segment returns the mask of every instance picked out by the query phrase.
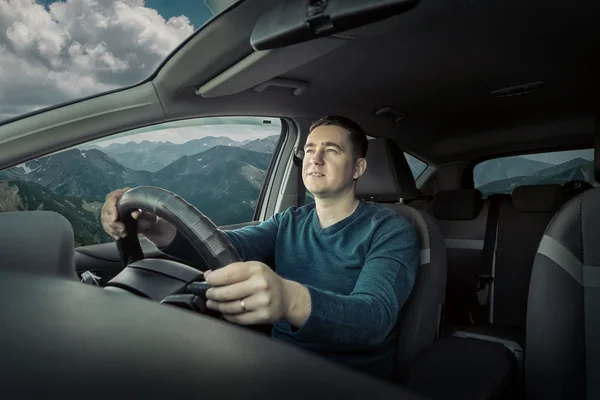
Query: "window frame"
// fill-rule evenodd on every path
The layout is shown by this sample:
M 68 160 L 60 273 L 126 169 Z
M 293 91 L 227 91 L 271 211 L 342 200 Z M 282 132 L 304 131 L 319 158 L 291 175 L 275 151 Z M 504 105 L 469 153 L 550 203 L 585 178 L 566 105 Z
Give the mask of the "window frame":
M 133 138 L 146 132 L 134 132 L 141 129 L 146 128 L 158 127 L 162 125 L 166 125 L 163 129 L 174 129 L 169 124 L 185 121 L 201 121 L 206 119 L 217 118 L 262 118 L 276 120 L 280 121 L 280 129 L 278 132 L 279 137 L 275 146 L 265 173 L 265 177 L 263 181 L 257 197 L 255 206 L 250 220 L 237 222 L 233 225 L 243 225 L 255 223 L 260 220 L 260 216 L 264 214 L 267 204 L 272 201 L 271 197 L 273 193 L 277 194 L 277 186 L 273 180 L 278 171 L 284 158 L 283 150 L 288 139 L 289 127 L 289 121 L 279 116 L 249 115 L 205 115 L 199 116 L 189 117 L 157 122 L 139 127 L 121 130 L 117 131 L 102 137 L 84 141 L 73 144 L 55 151 L 44 152 L 44 153 L 1 169 L 0 171 L 6 171 L 19 165 L 41 159 L 47 158 L 59 153 L 66 152 L 73 149 L 77 149 L 81 151 L 81 147 L 88 145 L 95 144 L 119 138 Z M 105 244 L 102 240 L 99 244 Z M 50 188 L 45 189 L 53 192 Z M 159 131 L 162 129 L 157 129 L 154 131 Z M 134 133 L 126 134 L 130 131 Z

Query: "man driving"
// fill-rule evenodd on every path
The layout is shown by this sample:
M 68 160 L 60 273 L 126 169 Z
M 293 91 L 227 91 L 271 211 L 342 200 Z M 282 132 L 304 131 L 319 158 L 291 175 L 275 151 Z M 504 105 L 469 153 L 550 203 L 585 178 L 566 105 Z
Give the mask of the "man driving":
M 272 337 L 299 346 L 332 360 L 383 378 L 391 378 L 394 364 L 393 343 L 398 316 L 412 290 L 419 265 L 419 244 L 416 231 L 410 222 L 385 206 L 359 201 L 355 194 L 356 181 L 367 169 L 366 153 L 368 146 L 367 136 L 358 124 L 345 117 L 331 116 L 320 119 L 312 125 L 304 149 L 302 175 L 305 186 L 314 195 L 314 203 L 288 209 L 257 225 L 224 232 L 231 241 L 243 261 L 231 264 L 214 271 L 207 271 L 204 276 L 211 288 L 207 292 L 207 308 L 221 312 L 226 320 L 242 325 L 273 324 Z M 164 252 L 179 259 L 189 261 L 196 257 L 194 250 L 184 237 L 167 221 L 145 213 L 134 212 L 132 216 L 138 220 L 139 232 L 152 241 Z M 104 230 L 115 239 L 127 236 L 123 225 L 118 219 L 116 204 L 126 188 L 107 194 L 101 217 Z

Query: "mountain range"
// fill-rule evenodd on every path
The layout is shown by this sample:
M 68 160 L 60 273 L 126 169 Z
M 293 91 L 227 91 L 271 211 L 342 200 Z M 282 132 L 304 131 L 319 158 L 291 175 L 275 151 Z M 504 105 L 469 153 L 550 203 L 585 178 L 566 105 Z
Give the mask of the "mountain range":
M 226 225 L 252 219 L 259 192 L 265 177 L 272 153 L 249 150 L 245 146 L 266 151 L 274 147 L 273 140 L 250 141 L 237 146 L 215 144 L 206 146 L 207 150 L 191 155 L 184 155 L 156 172 L 137 170 L 124 166 L 114 158 L 93 146 L 71 149 L 31 161 L 0 172 L 0 211 L 44 209 L 59 212 L 71 222 L 76 232 L 76 245 L 86 245 L 106 242 L 113 240 L 103 232 L 99 219 L 101 208 L 107 193 L 119 188 L 142 186 L 157 186 L 178 194 L 199 209 L 217 225 Z M 124 154 L 132 151 L 130 143 L 123 145 L 130 148 L 120 153 L 119 145 L 111 147 L 114 154 Z M 158 148 L 170 146 L 164 143 L 144 151 L 155 153 Z M 151 148 L 148 143 L 136 143 L 142 148 Z
M 533 160 L 522 157 L 507 157 L 488 160 L 477 165 L 474 169 L 473 176 L 475 187 L 480 187 L 488 183 L 522 176 L 526 176 L 554 165 L 549 163 Z
M 475 185 L 485 196 L 492 193 L 502 193 L 509 194 L 516 186 L 527 185 L 549 184 L 551 183 L 563 185 L 572 180 L 580 180 L 590 182 L 594 182 L 593 169 L 593 162 L 579 157 L 557 165 L 528 159 L 520 157 L 512 157 L 508 159 L 498 159 L 485 162 L 479 170 L 474 170 Z M 481 184 L 482 181 L 487 183 Z
M 191 156 L 218 146 L 225 146 L 238 147 L 249 150 L 272 154 L 279 138 L 278 134 L 261 139 L 253 140 L 236 141 L 224 136 L 219 137 L 209 136 L 179 144 L 168 142 L 159 142 L 143 141 L 139 143 L 131 142 L 122 144 L 114 143 L 104 147 L 96 145 L 85 145 L 78 148 L 82 150 L 100 150 L 111 157 L 124 167 L 139 171 L 156 172 L 184 156 Z

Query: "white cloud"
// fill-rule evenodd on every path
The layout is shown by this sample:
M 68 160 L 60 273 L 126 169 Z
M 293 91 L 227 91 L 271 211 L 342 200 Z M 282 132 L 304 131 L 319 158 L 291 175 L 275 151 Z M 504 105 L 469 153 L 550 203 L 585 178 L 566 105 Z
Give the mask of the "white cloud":
M 181 16 L 165 20 L 156 10 L 145 7 L 143 0 L 73 0 L 51 3 L 47 9 L 33 0 L 0 0 L 0 119 L 89 95 L 136 83 L 149 76 L 162 60 L 182 41 L 193 33 L 194 28 L 187 17 Z

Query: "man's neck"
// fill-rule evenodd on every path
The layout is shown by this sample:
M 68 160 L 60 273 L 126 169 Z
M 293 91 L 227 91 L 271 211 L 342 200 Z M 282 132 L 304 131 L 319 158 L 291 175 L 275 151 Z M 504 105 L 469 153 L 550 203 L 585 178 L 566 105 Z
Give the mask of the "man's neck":
M 359 204 L 359 200 L 357 200 L 353 193 L 337 198 L 327 198 L 323 199 L 315 198 L 315 205 L 317 214 L 321 228 L 326 228 L 350 216 L 356 209 Z

